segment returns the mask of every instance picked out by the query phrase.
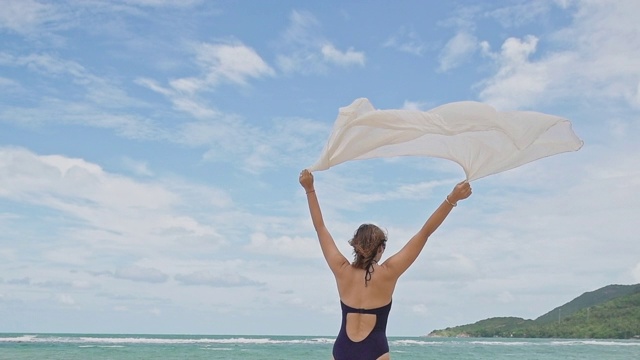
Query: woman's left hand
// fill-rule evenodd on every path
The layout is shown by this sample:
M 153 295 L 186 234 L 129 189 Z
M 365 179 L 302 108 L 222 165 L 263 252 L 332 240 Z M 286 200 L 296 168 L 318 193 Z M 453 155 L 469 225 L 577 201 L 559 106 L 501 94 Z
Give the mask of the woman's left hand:
M 462 181 L 456 185 L 452 191 L 449 195 L 448 199 L 454 203 L 454 204 L 461 200 L 468 198 L 472 193 L 472 190 L 469 182 L 465 181 Z

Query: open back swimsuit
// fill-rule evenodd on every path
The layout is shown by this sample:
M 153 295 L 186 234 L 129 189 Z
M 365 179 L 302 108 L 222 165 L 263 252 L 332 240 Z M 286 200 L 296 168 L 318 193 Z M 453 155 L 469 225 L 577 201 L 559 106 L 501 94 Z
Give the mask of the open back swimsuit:
M 374 360 L 389 352 L 389 348 L 386 333 L 386 329 L 388 317 L 391 307 L 391 303 L 381 307 L 372 309 L 359 309 L 353 308 L 345 304 L 341 300 L 342 316 L 341 328 L 333 347 L 333 356 L 335 360 Z M 371 314 L 376 315 L 376 322 L 372 330 L 362 341 L 356 342 L 352 341 L 347 334 L 346 329 L 347 313 Z

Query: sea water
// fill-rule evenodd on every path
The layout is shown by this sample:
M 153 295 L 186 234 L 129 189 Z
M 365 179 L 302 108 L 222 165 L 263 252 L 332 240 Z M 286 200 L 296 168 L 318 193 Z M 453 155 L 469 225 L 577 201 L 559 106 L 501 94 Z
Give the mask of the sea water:
M 134 359 L 138 360 L 153 359 L 241 359 L 245 360 L 258 359 L 266 360 L 285 359 L 331 360 L 331 351 L 334 337 L 318 336 L 227 336 L 191 335 L 111 335 L 81 334 L 0 334 L 0 359 L 15 360 L 26 359 L 69 360 Z M 389 337 L 391 359 L 486 360 L 519 359 L 545 360 L 640 360 L 640 340 L 600 340 L 542 339 L 464 338 Z

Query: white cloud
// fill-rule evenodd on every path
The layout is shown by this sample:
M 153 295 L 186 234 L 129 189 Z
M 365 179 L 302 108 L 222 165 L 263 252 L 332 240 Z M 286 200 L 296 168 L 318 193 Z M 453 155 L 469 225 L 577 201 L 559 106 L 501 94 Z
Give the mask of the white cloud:
M 411 310 L 412 312 L 422 316 L 426 316 L 430 314 L 430 312 L 428 308 L 425 304 L 416 304 L 411 307 Z
M 540 0 L 538 1 L 530 1 L 514 4 L 510 6 L 494 9 L 487 11 L 484 15 L 498 20 L 502 26 L 507 28 L 520 26 L 532 23 L 544 18 L 551 8 L 551 1 Z M 557 5 L 562 7 L 562 3 Z
M 60 264 L 75 265 L 84 265 L 88 263 L 92 257 L 93 254 L 90 250 L 82 248 L 71 248 L 67 247 L 61 248 L 59 247 L 52 250 L 47 251 L 43 254 L 43 258 L 51 262 Z
M 211 91 L 224 83 L 230 83 L 238 85 L 247 85 L 249 79 L 256 79 L 268 76 L 274 76 L 275 72 L 253 49 L 238 42 L 231 43 L 197 43 L 191 47 L 195 55 L 194 60 L 200 71 L 197 75 L 170 80 L 168 86 L 162 86 L 157 81 L 146 78 L 137 78 L 136 83 L 165 96 L 173 103 L 175 109 L 188 113 L 199 119 L 210 119 L 220 115 L 218 111 L 197 95 L 202 92 Z
M 63 289 L 84 290 L 93 288 L 95 285 L 87 281 L 81 280 L 68 281 L 66 280 L 43 280 L 39 281 L 31 281 L 23 285 L 31 285 L 37 287 L 44 288 Z
M 0 65 L 15 67 L 36 75 L 39 80 L 37 84 L 28 82 L 30 77 L 23 77 L 19 80 L 7 79 L 18 85 L 23 93 L 29 93 L 30 97 L 37 93 L 36 89 L 44 84 L 56 84 L 60 89 L 39 98 L 35 98 L 35 104 L 29 107 L 22 107 L 11 102 L 0 108 L 0 121 L 23 125 L 28 127 L 45 125 L 53 123 L 113 129 L 121 136 L 140 139 L 155 139 L 163 137 L 162 133 L 149 119 L 131 114 L 124 114 L 120 111 L 124 108 L 143 106 L 143 103 L 129 96 L 117 84 L 106 78 L 96 76 L 76 62 L 65 60 L 51 54 L 33 54 L 22 56 L 16 56 L 6 53 L 0 53 Z
M 156 269 L 136 266 L 131 266 L 117 269 L 114 273 L 114 277 L 120 279 L 124 279 L 138 282 L 159 283 L 163 283 L 167 281 L 168 277 L 169 276 Z
M 317 239 L 306 238 L 297 236 L 281 236 L 274 238 L 269 238 L 265 233 L 253 233 L 251 236 L 251 242 L 245 246 L 246 250 L 256 253 L 274 255 L 295 258 L 317 258 L 321 256 L 318 247 Z
M 415 55 L 421 56 L 425 52 L 427 47 L 421 39 L 419 35 L 416 31 L 407 29 L 406 27 L 401 27 L 396 33 L 391 36 L 384 42 L 383 46 L 390 47 L 399 51 Z
M 173 0 L 124 0 L 127 4 L 139 6 L 158 7 L 190 7 L 197 4 L 201 4 L 202 0 L 177 0 L 179 1 Z
M 516 108 L 532 106 L 551 99 L 558 101 L 569 99 L 586 98 L 594 100 L 621 101 L 636 108 L 640 107 L 638 100 L 638 85 L 640 81 L 640 67 L 637 60 L 640 56 L 640 39 L 637 35 L 637 19 L 632 14 L 640 13 L 640 3 L 632 1 L 606 2 L 576 1 L 572 24 L 543 38 L 547 50 L 534 58 L 530 57 L 538 48 L 538 39 L 533 35 L 522 38 L 509 38 L 502 45 L 501 52 L 489 54 L 494 58 L 497 69 L 494 75 L 479 85 L 480 99 L 502 107 Z
M 283 34 L 283 39 L 288 43 L 299 43 L 301 44 L 317 38 L 317 34 L 320 24 L 316 18 L 311 13 L 303 11 L 299 11 L 293 10 L 290 15 L 290 23 L 289 25 Z
M 265 76 L 273 76 L 274 72 L 261 57 L 257 54 L 255 50 L 240 43 L 200 43 L 195 46 L 196 62 L 203 71 L 204 75 L 203 80 L 205 85 L 211 87 L 215 86 L 220 82 L 225 81 L 246 86 L 248 78 L 259 78 Z M 189 86 L 185 89 L 174 86 L 175 90 L 186 91 L 190 91 Z
M 156 121 L 146 115 L 136 115 L 135 108 L 146 109 L 148 104 L 129 96 L 123 86 L 106 77 L 97 76 L 77 62 L 66 60 L 50 53 L 36 53 L 20 56 L 0 51 L 0 64 L 21 69 L 35 74 L 44 81 L 52 82 L 64 89 L 64 93 L 55 94 L 39 99 L 36 106 L 26 107 L 10 104 L 0 109 L 0 120 L 28 127 L 62 124 L 112 129 L 120 136 L 132 139 L 168 141 L 189 146 L 206 148 L 203 159 L 209 161 L 226 161 L 243 164 L 244 170 L 255 173 L 276 165 L 276 160 L 296 156 L 292 148 L 318 139 L 300 138 L 301 132 L 312 127 L 319 128 L 310 121 L 303 120 L 279 121 L 278 130 L 268 134 L 261 128 L 251 126 L 237 116 L 222 114 L 201 93 L 208 91 L 213 91 L 223 83 L 246 85 L 250 80 L 276 74 L 254 50 L 238 42 L 219 42 L 215 43 L 199 43 L 192 45 L 197 74 L 171 80 L 166 85 L 149 78 L 137 78 L 134 83 L 165 96 L 177 111 L 189 114 L 198 120 L 174 125 L 161 125 L 162 120 Z M 364 55 L 352 49 L 341 51 L 325 41 L 324 48 L 318 42 L 317 56 L 322 57 L 322 63 L 344 66 L 364 63 Z M 31 94 L 34 84 L 22 83 L 10 78 L 0 78 L 1 82 L 15 88 L 20 87 Z M 143 163 L 134 164 L 125 161 L 125 165 L 140 175 L 149 176 L 149 169 L 145 169 Z
M 444 180 L 420 182 L 405 184 L 400 184 L 387 191 L 379 191 L 363 192 L 356 194 L 350 194 L 349 196 L 354 204 L 367 204 L 375 202 L 392 201 L 396 200 L 423 199 L 429 198 L 433 192 L 433 190 L 443 185 L 448 185 L 455 182 L 449 178 Z M 452 162 L 446 165 L 455 166 Z
M 106 173 L 100 166 L 81 159 L 64 157 L 60 155 L 45 155 L 39 156 L 25 150 L 20 149 L 4 148 L 0 153 L 0 164 L 5 175 L 2 179 L 2 184 L 7 197 L 67 209 L 72 212 L 76 209 L 71 202 L 66 202 L 65 199 L 84 199 L 88 202 L 117 207 L 123 210 L 131 206 L 143 208 L 166 208 L 178 200 L 177 196 L 157 185 L 147 185 L 113 174 Z M 125 197 L 117 195 L 129 194 Z M 103 186 L 106 182 L 110 186 Z
M 489 55 L 494 58 L 499 65 L 499 70 L 494 76 L 482 84 L 482 88 L 479 97 L 499 109 L 508 110 L 521 106 L 531 105 L 535 100 L 537 95 L 542 93 L 551 81 L 550 67 L 541 64 L 529 62 L 529 56 L 535 52 L 539 40 L 533 36 L 528 36 L 523 39 L 509 38 L 503 43 L 500 53 Z M 570 61 L 565 57 L 555 57 L 555 64 Z
M 20 85 L 18 82 L 8 78 L 2 77 L 0 77 L 0 91 L 4 92 L 8 91 L 12 91 L 13 92 L 22 90 Z
M 73 226 L 63 228 L 68 239 L 82 240 L 75 246 L 96 246 L 91 250 L 94 257 L 97 248 L 126 247 L 133 249 L 147 242 L 153 243 L 156 250 L 175 243 L 200 243 L 208 248 L 219 246 L 224 241 L 214 227 L 175 210 L 187 204 L 194 209 L 216 205 L 225 206 L 229 204 L 224 192 L 199 186 L 194 189 L 176 182 L 139 182 L 126 177 L 106 172 L 98 166 L 83 160 L 54 155 L 40 156 L 22 149 L 0 148 L 0 197 L 42 208 L 58 211 L 66 219 L 73 219 Z M 59 251 L 50 251 L 48 257 L 61 261 L 81 261 L 89 256 L 80 248 L 70 252 L 80 256 L 73 260 Z M 221 200 L 208 199 L 207 195 L 221 194 Z
M 563 9 L 564 9 L 568 8 L 571 4 L 575 2 L 575 0 L 553 0 L 553 4 L 554 2 L 555 4 Z
M 316 135 L 320 133 L 328 133 L 328 125 L 306 119 L 294 118 L 274 120 L 270 128 L 260 128 L 250 125 L 242 119 L 234 116 L 221 117 L 217 122 L 198 121 L 185 124 L 175 136 L 180 137 L 174 141 L 192 146 L 204 146 L 209 148 L 203 155 L 204 160 L 215 162 L 220 161 L 232 162 L 244 170 L 251 173 L 258 173 L 264 170 L 278 166 L 283 163 L 305 163 L 299 158 L 307 153 L 302 151 L 312 146 L 320 149 L 326 139 Z M 311 163 L 314 159 L 309 159 L 305 161 Z
M 83 280 L 75 280 L 71 282 L 71 284 L 72 288 L 77 289 L 88 289 L 93 287 L 94 285 L 91 283 L 87 281 Z
M 359 65 L 364 65 L 365 59 L 364 53 L 355 51 L 350 47 L 345 53 L 335 48 L 334 44 L 326 44 L 321 47 L 321 52 L 327 62 L 342 66 L 348 66 L 352 64 Z
M 200 44 L 199 62 L 202 74 L 199 78 L 182 78 L 174 81 L 175 88 L 170 85 L 163 86 L 153 79 L 136 79 L 137 83 L 167 97 L 176 110 L 190 114 L 199 120 L 176 125 L 174 128 L 162 128 L 152 120 L 128 113 L 123 115 L 117 107 L 142 105 L 137 101 L 132 99 L 108 80 L 93 75 L 78 63 L 64 60 L 48 54 L 34 54 L 26 56 L 16 56 L 0 52 L 0 63 L 10 66 L 19 66 L 42 75 L 54 82 L 59 77 L 66 78 L 81 89 L 64 95 L 72 98 L 78 93 L 78 101 L 60 98 L 44 98 L 38 107 L 26 108 L 6 106 L 0 110 L 0 120 L 27 126 L 40 126 L 55 122 L 74 125 L 113 129 L 121 136 L 136 139 L 164 140 L 196 147 L 209 147 L 204 156 L 205 160 L 220 160 L 244 163 L 247 170 L 254 172 L 273 165 L 280 151 L 285 150 L 285 157 L 294 154 L 285 149 L 302 142 L 299 132 L 309 127 L 310 121 L 299 130 L 294 126 L 302 124 L 302 120 L 282 121 L 281 130 L 270 135 L 260 129 L 252 127 L 236 116 L 222 114 L 199 97 L 198 93 L 216 86 L 223 81 L 244 84 L 251 78 L 272 74 L 272 70 L 265 65 L 253 50 L 238 44 Z M 126 159 L 124 164 L 140 175 L 149 176 L 149 170 L 141 163 L 134 164 Z M 334 61 L 351 61 L 353 53 L 336 53 Z M 237 157 L 229 157 L 230 153 L 243 158 L 239 162 Z M 83 101 L 88 96 L 96 101 Z M 16 82 L 8 78 L 5 82 Z
M 426 107 L 427 107 L 427 103 L 423 102 L 418 102 L 405 100 L 403 104 L 402 109 L 408 110 L 421 111 L 427 110 Z
M 83 66 L 73 61 L 66 61 L 52 55 L 44 53 L 40 54 L 35 53 L 33 54 L 22 56 L 14 56 L 8 53 L 2 53 L 0 60 L 0 64 L 11 66 L 23 66 L 39 74 L 52 77 L 67 74 L 72 76 L 79 81 L 91 81 L 93 77 L 87 73 Z
M 320 149 L 326 139 L 317 134 L 328 133 L 328 125 L 307 119 L 293 118 L 287 119 L 275 119 L 271 128 L 267 130 L 252 129 L 251 136 L 246 137 L 246 131 L 243 136 L 237 141 L 235 146 L 238 147 L 238 142 L 247 142 L 254 145 L 248 148 L 248 155 L 246 158 L 244 168 L 248 171 L 255 173 L 265 169 L 272 168 L 283 163 L 306 163 L 299 158 L 306 154 L 306 150 L 313 147 Z M 312 159 L 306 161 L 311 164 Z
M 131 170 L 134 174 L 142 176 L 153 176 L 154 174 L 149 168 L 148 163 L 144 161 L 140 161 L 132 159 L 128 157 L 124 157 L 122 160 L 123 165 L 127 168 Z
M 190 98 L 181 96 L 177 96 L 171 95 L 170 99 L 173 104 L 175 109 L 181 111 L 185 112 L 189 114 L 198 119 L 212 119 L 217 117 L 221 115 L 221 113 L 211 106 L 200 100 L 195 98 Z
M 22 278 L 11 279 L 6 282 L 14 285 L 27 285 L 31 284 L 31 279 L 28 277 L 24 277 Z
M 0 28 L 6 28 L 21 34 L 31 33 L 43 24 L 54 19 L 58 19 L 59 15 L 55 12 L 55 7 L 49 4 L 44 3 L 32 0 L 3 0 L 0 10 Z
M 477 265 L 470 253 L 461 251 L 456 253 L 444 254 L 438 254 L 438 258 L 430 260 L 426 267 L 426 272 L 419 278 L 434 280 L 458 281 L 467 282 L 475 279 L 479 277 L 481 268 Z
M 363 66 L 366 59 L 364 52 L 354 50 L 353 48 L 343 51 L 339 50 L 333 43 L 325 39 L 320 33 L 320 25 L 316 18 L 308 12 L 292 11 L 289 26 L 282 35 L 282 46 L 283 50 L 277 57 L 278 66 L 286 73 L 292 73 L 296 72 L 305 73 L 322 73 L 327 71 L 329 65 L 347 66 L 354 65 L 358 65 Z
M 59 294 L 55 296 L 57 301 L 58 302 L 65 305 L 75 305 L 76 303 L 75 299 L 70 295 L 66 294 Z
M 65 98 L 76 98 L 90 101 L 91 103 L 109 108 L 123 108 L 129 106 L 139 106 L 143 103 L 130 97 L 119 87 L 108 78 L 95 75 L 77 62 L 63 59 L 57 56 L 46 53 L 34 53 L 18 57 L 8 53 L 0 53 L 0 65 L 19 67 L 57 82 L 64 82 L 72 87 L 65 87 L 65 92 L 57 94 Z
M 482 204 L 499 204 L 500 211 L 486 212 L 487 217 L 481 221 L 489 227 L 466 245 L 466 255 L 484 259 L 480 267 L 498 274 L 509 270 L 512 280 L 519 280 L 519 276 L 529 277 L 530 273 L 542 276 L 556 272 L 562 272 L 589 287 L 596 288 L 612 281 L 628 281 L 630 264 L 637 264 L 637 257 L 632 249 L 637 249 L 637 239 L 634 221 L 628 214 L 636 213 L 640 196 L 630 189 L 640 186 L 640 162 L 625 145 L 610 145 L 611 149 L 588 147 L 571 156 L 572 161 L 563 161 L 559 158 L 546 160 L 488 179 L 492 186 L 503 189 L 501 194 L 474 194 L 470 200 L 477 196 L 482 197 Z M 484 205 L 475 203 L 477 213 L 471 217 L 482 216 Z M 595 255 L 599 265 L 595 268 L 591 265 Z M 516 191 L 519 186 L 526 188 L 528 193 Z M 491 229 L 501 229 L 501 233 L 494 233 Z
M 203 285 L 215 287 L 228 287 L 261 286 L 264 284 L 250 279 L 237 273 L 223 272 L 219 273 L 205 270 L 184 274 L 178 274 L 174 276 L 175 280 L 184 285 Z
M 450 70 L 459 66 L 469 59 L 479 48 L 479 43 L 476 37 L 464 30 L 457 33 L 454 37 L 449 40 L 439 55 L 439 71 L 445 72 Z

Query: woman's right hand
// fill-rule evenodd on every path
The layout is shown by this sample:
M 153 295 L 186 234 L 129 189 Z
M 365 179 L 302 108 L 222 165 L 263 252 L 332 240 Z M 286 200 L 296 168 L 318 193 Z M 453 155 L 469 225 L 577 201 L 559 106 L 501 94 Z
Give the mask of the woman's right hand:
M 307 192 L 313 191 L 314 189 L 314 179 L 312 173 L 310 172 L 306 169 L 305 169 L 300 172 L 299 181 L 301 185 L 305 190 Z
M 465 180 L 457 184 L 452 191 L 448 196 L 449 201 L 455 204 L 460 200 L 466 199 L 472 194 L 472 190 L 469 182 Z

